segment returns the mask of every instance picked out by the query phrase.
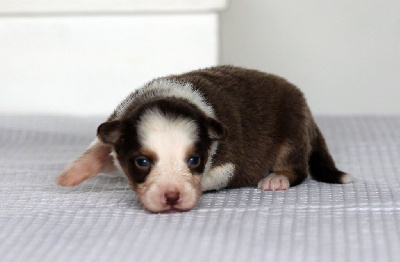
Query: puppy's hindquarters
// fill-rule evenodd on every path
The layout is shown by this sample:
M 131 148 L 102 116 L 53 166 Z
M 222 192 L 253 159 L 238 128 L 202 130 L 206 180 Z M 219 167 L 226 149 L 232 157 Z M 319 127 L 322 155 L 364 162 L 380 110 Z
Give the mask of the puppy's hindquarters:
M 337 169 L 335 165 L 334 161 L 328 150 L 324 137 L 319 129 L 315 123 L 314 125 L 315 135 L 312 144 L 312 148 L 309 160 L 309 168 L 311 176 L 316 180 L 321 182 L 334 183 L 348 183 L 353 181 L 352 177 L 348 174 Z
M 57 183 L 62 186 L 74 186 L 79 184 L 87 179 L 95 176 L 99 173 L 111 173 L 117 171 L 114 165 L 112 156 L 110 155 L 111 151 L 111 146 L 105 144 L 96 138 L 80 157 L 75 160 L 68 166 L 64 170 L 59 177 Z
M 308 171 L 315 180 L 328 183 L 348 183 L 353 181 L 352 177 L 348 174 L 341 171 L 336 168 L 333 158 L 330 154 L 322 134 L 316 124 L 312 122 L 311 141 L 303 140 L 302 144 L 297 143 L 297 147 L 282 145 L 276 161 L 271 173 L 266 177 L 260 180 L 258 184 L 258 188 L 264 190 L 285 190 L 292 186 L 298 185 L 307 177 Z

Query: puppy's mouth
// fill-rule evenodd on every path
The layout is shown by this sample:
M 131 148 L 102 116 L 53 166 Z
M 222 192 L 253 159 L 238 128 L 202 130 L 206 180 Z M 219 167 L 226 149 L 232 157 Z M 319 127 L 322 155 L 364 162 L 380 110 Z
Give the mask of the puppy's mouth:
M 177 213 L 181 213 L 189 211 L 195 207 L 197 203 L 197 200 L 196 202 L 191 204 L 192 205 L 182 205 L 181 203 L 177 203 L 172 205 L 164 202 L 163 201 L 157 202 L 154 199 L 151 203 L 143 201 L 143 199 L 139 198 L 138 200 L 137 198 L 137 203 L 142 205 L 146 210 L 154 214 L 162 214 Z
M 173 207 L 169 207 L 171 208 L 158 212 L 155 213 L 166 214 L 177 213 L 181 213 L 189 211 L 189 209 L 181 209 Z

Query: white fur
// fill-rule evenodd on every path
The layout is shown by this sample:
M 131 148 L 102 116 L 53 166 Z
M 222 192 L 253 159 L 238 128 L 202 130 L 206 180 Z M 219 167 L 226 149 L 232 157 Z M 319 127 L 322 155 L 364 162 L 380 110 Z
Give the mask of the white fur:
M 100 138 L 96 137 L 95 138 L 89 145 L 86 149 L 87 150 L 91 148 L 95 147 L 100 144 L 102 144 L 102 142 L 98 139 Z
M 186 83 L 174 81 L 167 79 L 157 79 L 134 92 L 127 97 L 116 110 L 118 119 L 123 113 L 126 107 L 136 99 L 150 100 L 154 98 L 161 97 L 161 98 L 168 97 L 174 97 L 186 99 L 195 105 L 203 112 L 210 117 L 215 117 L 215 113 L 213 108 L 206 100 L 203 95 L 199 91 L 194 89 L 192 83 Z
M 350 183 L 354 181 L 353 177 L 352 176 L 348 174 L 344 174 L 341 178 L 341 182 L 344 183 Z
M 139 192 L 140 201 L 150 210 L 156 212 L 167 210 L 170 208 L 165 202 L 164 194 L 168 192 L 179 192 L 180 197 L 178 203 L 173 207 L 184 210 L 192 208 L 197 202 L 200 195 L 200 186 L 195 186 L 200 184 L 199 179 L 191 173 L 187 164 L 188 151 L 193 148 L 198 135 L 197 124 L 192 120 L 180 117 L 168 117 L 155 109 L 145 112 L 138 124 L 138 134 L 141 145 L 148 150 L 150 150 L 156 154 L 157 159 Z
M 194 145 L 194 141 L 197 140 L 197 126 L 194 121 L 185 118 L 177 117 L 179 118 L 165 117 L 162 113 L 157 110 L 146 111 L 138 125 L 138 135 L 142 145 L 156 153 L 160 159 L 171 159 L 175 160 L 179 159 L 183 159 L 188 148 Z
M 213 162 L 213 159 L 217 151 L 219 145 L 217 141 L 214 141 L 211 145 L 210 150 L 208 156 L 207 162 L 205 166 L 204 171 L 203 173 L 205 174 L 209 173 L 210 170 Z
M 197 106 L 199 109 L 209 117 L 215 117 L 215 113 L 213 108 L 206 100 L 203 95 L 199 91 L 194 89 L 192 83 L 184 83 L 170 80 L 166 79 L 159 79 L 152 82 L 142 89 L 143 95 L 148 99 L 156 97 L 176 97 L 186 99 Z M 218 142 L 213 142 L 211 147 L 205 168 L 204 173 L 208 173 L 212 165 L 212 160 L 218 148 Z
M 119 172 L 124 173 L 124 172 L 117 157 L 117 154 L 114 149 L 113 149 L 110 154 L 112 157 L 114 166 L 116 167 Z
M 231 163 L 228 163 L 212 168 L 209 172 L 205 172 L 202 177 L 201 182 L 201 187 L 202 191 L 213 190 L 217 190 L 226 187 L 233 176 L 235 171 L 235 166 Z

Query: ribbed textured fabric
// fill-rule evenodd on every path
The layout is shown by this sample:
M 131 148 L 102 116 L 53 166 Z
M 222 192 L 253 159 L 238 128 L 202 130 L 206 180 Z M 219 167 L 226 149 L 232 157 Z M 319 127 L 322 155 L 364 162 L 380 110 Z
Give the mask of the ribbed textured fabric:
M 134 194 L 124 178 L 99 176 L 72 188 L 63 188 L 55 185 L 55 179 L 62 168 L 79 154 L 94 138 L 97 125 L 107 118 L 84 118 L 49 116 L 0 116 L 0 261 L 217 261 L 305 261 L 309 262 L 334 261 L 340 262 L 373 261 L 400 261 L 400 117 L 318 117 L 318 122 L 339 168 L 351 174 L 356 178 L 356 182 L 345 185 L 319 183 L 309 179 L 305 182 L 284 192 L 261 192 L 254 188 L 245 188 L 207 193 L 203 195 L 197 207 L 189 212 L 170 214 L 150 214 L 139 205 Z

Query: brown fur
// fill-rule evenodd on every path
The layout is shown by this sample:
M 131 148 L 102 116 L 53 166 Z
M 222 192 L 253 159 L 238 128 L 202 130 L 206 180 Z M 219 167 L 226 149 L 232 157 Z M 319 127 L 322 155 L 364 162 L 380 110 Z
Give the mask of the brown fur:
M 192 83 L 196 89 L 200 90 L 216 111 L 217 119 L 226 125 L 228 132 L 228 138 L 219 145 L 218 153 L 213 160 L 214 167 L 231 161 L 236 167 L 236 173 L 228 187 L 238 187 L 254 185 L 261 179 L 272 172 L 286 176 L 289 180 L 291 186 L 299 184 L 307 177 L 310 155 L 312 160 L 311 174 L 316 180 L 333 183 L 341 183 L 342 172 L 337 170 L 327 148 L 323 137 L 315 123 L 302 92 L 292 84 L 280 77 L 259 71 L 230 66 L 219 66 L 168 77 L 176 81 Z

